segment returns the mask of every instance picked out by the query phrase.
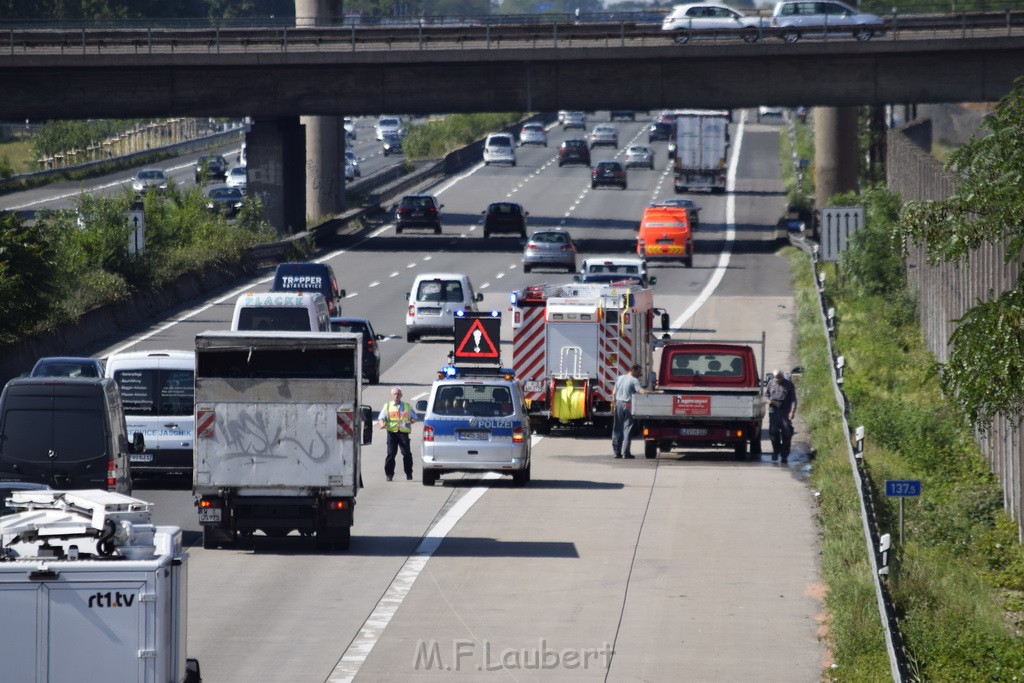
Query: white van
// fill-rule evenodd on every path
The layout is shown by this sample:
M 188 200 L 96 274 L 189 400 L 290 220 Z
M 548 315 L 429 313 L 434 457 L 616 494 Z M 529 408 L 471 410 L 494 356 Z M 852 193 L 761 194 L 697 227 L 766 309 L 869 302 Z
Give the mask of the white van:
M 239 297 L 235 306 L 231 327 L 231 331 L 330 331 L 330 314 L 326 300 L 322 294 L 309 292 L 248 292 Z
M 131 468 L 134 475 L 191 475 L 193 464 L 195 356 L 194 351 L 172 350 L 157 350 L 112 354 L 107 360 L 105 374 L 118 384 L 129 434 L 143 433 L 145 447 L 143 452 L 130 454 Z
M 415 342 L 423 335 L 428 334 L 444 336 L 452 336 L 454 332 L 454 320 L 455 312 L 460 310 L 477 311 L 477 303 L 483 300 L 483 294 L 476 294 L 467 275 L 455 273 L 430 273 L 419 275 L 415 278 L 411 292 L 405 293 L 408 304 L 406 320 L 408 342 Z
M 505 133 L 488 134 L 484 144 L 483 155 L 483 159 L 485 166 L 494 163 L 505 163 L 511 166 L 516 166 L 515 143 L 513 135 Z

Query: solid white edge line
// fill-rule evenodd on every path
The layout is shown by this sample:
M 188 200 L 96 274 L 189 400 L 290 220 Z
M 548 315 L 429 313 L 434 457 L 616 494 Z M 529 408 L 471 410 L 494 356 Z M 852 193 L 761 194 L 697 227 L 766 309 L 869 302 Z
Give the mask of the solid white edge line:
M 696 300 L 676 319 L 672 322 L 671 327 L 677 329 L 692 317 L 706 303 L 722 280 L 730 262 L 732 244 L 735 239 L 735 186 L 738 162 L 746 120 L 746 109 L 741 116 L 727 174 L 726 234 L 724 247 L 720 255 L 715 271 Z
M 353 681 L 360 669 L 407 595 L 430 558 L 447 535 L 476 502 L 486 493 L 489 487 L 482 484 L 475 486 L 453 505 L 427 533 L 396 575 L 382 597 L 344 653 L 335 668 L 327 679 L 327 683 L 339 683 Z M 483 478 L 484 482 L 498 478 L 498 473 L 487 473 Z

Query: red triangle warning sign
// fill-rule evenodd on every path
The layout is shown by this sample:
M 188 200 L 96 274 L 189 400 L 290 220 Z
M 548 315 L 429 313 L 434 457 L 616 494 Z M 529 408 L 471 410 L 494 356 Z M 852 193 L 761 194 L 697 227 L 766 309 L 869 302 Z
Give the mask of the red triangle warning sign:
M 481 319 L 475 319 L 464 335 L 455 352 L 456 359 L 465 358 L 472 358 L 477 359 L 481 358 L 496 359 L 500 357 L 499 351 L 492 339 Z

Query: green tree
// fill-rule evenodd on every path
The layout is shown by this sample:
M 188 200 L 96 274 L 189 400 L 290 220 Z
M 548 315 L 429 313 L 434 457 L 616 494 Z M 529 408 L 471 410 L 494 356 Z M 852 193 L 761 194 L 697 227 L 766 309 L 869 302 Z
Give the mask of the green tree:
M 946 167 L 961 179 L 955 194 L 938 202 L 907 202 L 900 215 L 905 240 L 924 243 L 931 262 L 965 263 L 971 252 L 986 243 L 1006 243 L 1007 262 L 1020 262 L 1024 245 L 1024 193 L 1020 192 L 1024 175 L 1024 137 L 1021 133 L 1021 123 L 1024 119 L 1024 79 L 1018 79 L 1016 86 L 984 121 L 989 134 L 975 138 L 951 153 Z M 949 340 L 949 356 L 941 374 L 942 388 L 961 405 L 970 419 L 981 428 L 989 425 L 997 413 L 1018 421 L 1024 414 L 1024 281 L 1019 277 L 1014 287 L 993 300 L 976 305 L 965 313 Z
M 40 319 L 46 317 L 57 299 L 54 294 L 59 291 L 60 274 L 57 266 L 58 260 L 54 242 L 46 231 L 27 226 L 16 215 L 9 213 L 0 213 L 0 343 L 10 342 L 19 338 Z

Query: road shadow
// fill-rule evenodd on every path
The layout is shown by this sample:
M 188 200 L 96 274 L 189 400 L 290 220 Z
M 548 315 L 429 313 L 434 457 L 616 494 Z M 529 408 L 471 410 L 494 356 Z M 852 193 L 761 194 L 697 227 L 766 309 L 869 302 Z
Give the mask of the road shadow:
M 532 489 L 561 490 L 618 490 L 624 488 L 624 484 L 612 482 L 601 482 L 585 480 L 554 480 L 533 479 L 523 488 Z M 483 482 L 488 480 L 474 478 L 452 479 L 446 480 L 442 477 L 439 482 L 447 488 L 473 488 L 478 486 Z M 489 480 L 489 489 L 515 488 L 511 478 Z
M 233 550 L 249 551 L 252 555 L 327 556 L 386 557 L 410 557 L 425 539 L 413 536 L 363 536 L 353 533 L 348 551 L 323 551 L 315 549 L 315 538 L 295 535 L 279 538 L 272 538 L 256 535 L 240 541 Z M 574 543 L 551 541 L 501 541 L 486 537 L 448 537 L 440 541 L 440 545 L 431 555 L 435 557 L 453 557 L 580 558 Z

